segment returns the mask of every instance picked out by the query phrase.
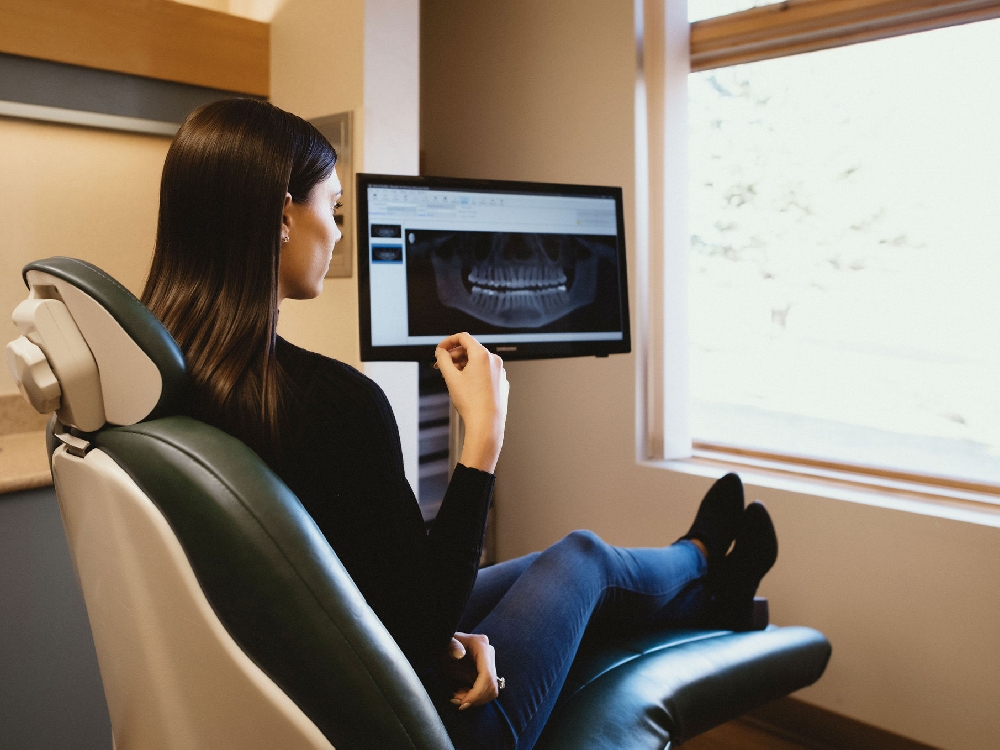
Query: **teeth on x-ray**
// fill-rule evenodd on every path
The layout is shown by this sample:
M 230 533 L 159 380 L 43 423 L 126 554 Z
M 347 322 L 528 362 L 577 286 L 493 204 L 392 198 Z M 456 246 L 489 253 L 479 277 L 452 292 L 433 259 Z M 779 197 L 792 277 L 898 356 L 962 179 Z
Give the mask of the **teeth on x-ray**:
M 480 316 L 489 319 L 547 320 L 561 317 L 569 304 L 568 295 L 565 285 L 538 290 L 523 289 L 507 291 L 497 291 L 489 288 L 473 287 L 471 299 Z
M 561 268 L 522 266 L 503 267 L 487 266 L 481 264 L 476 266 L 468 276 L 468 281 L 474 286 L 480 286 L 498 289 L 547 289 L 565 285 L 568 279 Z
M 462 311 L 492 325 L 505 327 L 536 328 L 546 325 L 595 300 L 598 256 L 603 254 L 613 260 L 613 248 L 584 238 L 556 235 L 504 233 L 493 236 L 487 255 L 478 254 L 474 238 L 457 233 L 436 237 L 428 242 L 434 249 L 431 259 L 436 278 L 439 298 L 442 304 Z

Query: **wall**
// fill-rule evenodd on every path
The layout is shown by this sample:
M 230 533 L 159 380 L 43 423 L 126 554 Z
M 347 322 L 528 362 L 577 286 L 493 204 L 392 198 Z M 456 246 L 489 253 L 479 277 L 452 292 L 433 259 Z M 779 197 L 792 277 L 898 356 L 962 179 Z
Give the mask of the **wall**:
M 275 14 L 271 26 L 271 99 L 274 104 L 308 119 L 345 111 L 355 112 L 354 164 L 364 165 L 364 138 L 360 137 L 364 126 L 364 2 L 360 0 L 288 0 Z M 357 319 L 356 259 L 351 278 L 326 279 L 321 297 L 310 301 L 287 300 L 282 304 L 279 320 L 279 333 L 296 344 L 360 367 Z
M 418 64 L 417 2 L 394 0 L 287 0 L 276 13 L 271 24 L 271 100 L 277 105 L 308 119 L 350 110 L 354 113 L 354 158 L 357 170 L 416 173 L 418 152 L 417 81 L 415 69 Z M 284 302 L 281 310 L 279 331 L 296 343 L 361 368 L 358 335 L 357 257 L 352 278 L 328 279 L 318 300 Z M 401 19 L 390 12 L 399 5 L 410 15 Z M 404 65 L 409 73 L 401 76 L 394 72 Z M 345 191 L 353 191 L 353 185 L 344 185 Z M 375 149 L 365 149 L 369 141 Z
M 934 508 L 915 506 L 903 511 L 889 498 L 830 492 L 806 483 L 777 482 L 750 475 L 748 499 L 762 499 L 773 513 L 781 542 L 780 560 L 760 590 L 771 599 L 772 620 L 779 624 L 806 624 L 821 629 L 833 643 L 833 658 L 823 679 L 797 696 L 803 700 L 932 745 L 951 748 L 1000 747 L 1000 724 L 994 717 L 1000 670 L 1000 532 L 995 517 L 973 522 L 937 517 Z M 457 0 L 424 0 L 422 7 L 422 147 L 427 174 L 623 185 L 629 234 L 632 239 L 634 167 L 633 96 L 635 57 L 631 3 L 596 0 L 509 0 L 505 3 L 464 3 Z M 609 358 L 507 364 L 511 393 L 505 445 L 497 471 L 498 553 L 504 559 L 544 547 L 575 527 L 593 528 L 614 544 L 662 545 L 683 534 L 710 479 L 697 473 L 635 464 L 635 357 L 622 355 Z
M 170 139 L 0 118 L 0 268 L 0 310 L 12 310 L 25 296 L 18 271 L 27 261 L 59 253 L 79 257 L 101 266 L 138 295 L 148 271 L 155 236 L 159 178 Z M 364 154 L 366 112 L 374 113 L 371 137 L 379 156 L 372 168 L 395 173 L 416 173 L 418 158 L 418 0 L 273 0 L 241 4 L 233 0 L 228 8 L 258 15 L 275 12 L 271 27 L 271 90 L 273 103 L 308 119 L 347 110 L 355 111 L 354 159 L 359 171 L 365 167 Z M 285 301 L 280 312 L 279 333 L 295 343 L 361 367 L 358 339 L 357 276 L 327 280 L 321 298 L 311 302 Z M 399 416 L 408 475 L 417 486 L 417 387 L 415 367 L 389 365 L 371 374 L 384 386 Z M 0 394 L 17 391 L 5 367 L 0 369 Z M 191 3 L 225 10 L 226 0 L 207 0 Z
M 348 110 L 354 111 L 354 160 L 356 170 L 397 174 L 416 174 L 419 160 L 419 7 L 418 0 L 287 0 L 275 14 L 271 29 L 271 101 L 308 119 Z M 327 280 L 318 300 L 284 302 L 281 309 L 279 333 L 298 344 L 361 368 L 358 323 L 357 260 L 355 256 L 352 278 Z M 416 494 L 419 488 L 418 427 L 419 419 L 417 367 L 415 363 L 368 363 L 363 371 L 381 386 L 390 401 L 398 423 L 407 477 Z M 355 186 L 345 184 L 345 193 Z
M 155 239 L 160 174 L 170 140 L 166 138 L 0 118 L 0 273 L 0 311 L 4 311 L 7 340 L 16 333 L 6 316 L 26 295 L 19 271 L 26 262 L 53 255 L 70 255 L 98 264 L 138 295 L 144 285 Z M 289 2 L 272 25 L 272 73 L 275 104 L 308 118 L 348 109 L 363 110 L 363 55 L 364 9 L 362 2 Z M 303 345 L 360 366 L 357 336 L 357 287 L 355 278 L 326 280 L 326 291 L 315 303 L 286 302 L 281 309 L 280 333 Z M 0 369 L 0 394 L 17 392 L 6 366 Z
M 359 171 L 386 174 L 415 175 L 419 173 L 419 45 L 420 41 L 419 0 L 365 0 L 364 73 L 364 128 L 365 156 L 359 162 Z M 363 371 L 382 388 L 392 406 L 401 442 L 405 473 L 415 495 L 419 500 L 419 388 L 417 362 L 368 362 Z
M 122 281 L 134 294 L 140 292 L 149 266 L 155 235 L 159 177 L 170 139 L 0 118 L 0 249 L 0 310 L 11 310 L 25 295 L 19 272 L 25 262 L 55 254 L 73 255 L 95 263 Z M 355 111 L 355 163 L 364 168 L 365 86 L 365 3 L 360 0 L 289 0 L 278 7 L 271 25 L 271 101 L 307 119 L 346 110 Z M 360 367 L 357 322 L 357 282 L 356 277 L 326 280 L 324 294 L 314 302 L 286 301 L 281 308 L 279 332 L 297 343 Z M 407 9 L 410 43 L 406 51 L 409 74 L 389 81 L 395 89 L 404 85 L 412 102 L 408 132 L 411 143 L 400 145 L 400 133 L 390 133 L 380 139 L 396 143 L 395 152 L 406 152 L 403 165 L 384 160 L 374 166 L 403 173 L 417 171 L 417 2 L 368 2 L 368 14 L 382 12 L 369 23 L 369 30 L 389 27 L 394 5 Z M 0 371 L 0 393 L 17 391 L 5 367 Z M 256 8 L 257 16 L 280 5 L 276 0 L 269 0 Z M 224 10 L 226 1 L 191 3 Z M 400 30 L 386 41 L 401 46 Z M 369 82 L 369 100 L 382 90 Z M 385 95 L 377 103 L 382 109 L 392 104 Z M 392 154 L 393 148 L 381 148 L 381 154 Z M 374 31 L 376 43 L 385 36 Z
M 131 134 L 0 118 L 0 247 L 0 313 L 3 317 L 4 343 L 15 336 L 16 329 L 9 319 L 10 312 L 27 294 L 19 272 L 26 262 L 55 255 L 67 255 L 93 262 L 112 274 L 134 293 L 140 292 L 147 274 L 155 237 L 160 174 L 170 138 Z M 6 366 L 0 368 L 0 393 L 17 392 Z

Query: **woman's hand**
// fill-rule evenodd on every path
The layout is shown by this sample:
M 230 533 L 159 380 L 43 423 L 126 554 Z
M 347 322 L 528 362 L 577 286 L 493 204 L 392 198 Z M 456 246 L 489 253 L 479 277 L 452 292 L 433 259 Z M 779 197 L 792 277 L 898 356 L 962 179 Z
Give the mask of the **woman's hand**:
M 465 424 L 465 435 L 460 462 L 465 466 L 493 473 L 502 447 L 507 407 L 508 385 L 502 359 L 489 351 L 467 333 L 458 333 L 443 340 L 435 350 L 437 365 L 445 379 L 452 401 Z
M 453 666 L 458 668 L 449 670 L 456 678 L 470 682 L 472 687 L 457 690 L 450 702 L 463 710 L 473 706 L 483 705 L 495 699 L 500 694 L 495 665 L 495 652 L 486 635 L 456 632 L 452 638 L 449 655 Z

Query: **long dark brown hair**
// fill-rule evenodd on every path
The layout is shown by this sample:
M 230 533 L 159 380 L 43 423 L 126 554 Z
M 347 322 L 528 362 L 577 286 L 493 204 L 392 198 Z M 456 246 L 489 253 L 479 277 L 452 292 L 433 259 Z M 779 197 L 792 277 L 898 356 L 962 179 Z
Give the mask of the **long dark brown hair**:
M 192 379 L 191 414 L 242 439 L 266 459 L 280 461 L 280 423 L 288 401 L 282 373 L 275 356 L 282 215 L 286 192 L 298 203 L 306 202 L 313 188 L 332 174 L 337 156 L 330 144 L 311 124 L 268 103 L 251 99 L 229 99 L 205 105 L 188 115 L 168 150 L 161 180 L 159 216 L 154 256 L 141 300 L 159 317 L 184 352 Z

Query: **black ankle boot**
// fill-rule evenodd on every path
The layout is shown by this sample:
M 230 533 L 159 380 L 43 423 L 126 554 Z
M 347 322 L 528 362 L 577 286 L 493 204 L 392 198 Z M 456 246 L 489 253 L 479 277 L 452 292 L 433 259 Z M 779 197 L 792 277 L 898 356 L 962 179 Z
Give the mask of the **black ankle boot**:
M 769 514 L 761 503 L 753 502 L 744 511 L 741 527 L 737 533 L 732 551 L 717 568 L 717 573 L 706 581 L 706 602 L 703 609 L 702 624 L 707 627 L 739 631 L 751 629 L 754 596 L 761 580 L 776 561 L 778 550 L 777 537 Z
M 711 577 L 722 562 L 742 522 L 744 506 L 744 496 L 742 483 L 737 474 L 728 473 L 714 483 L 702 501 L 691 528 L 680 540 L 690 540 L 695 539 L 703 543 L 707 551 L 708 573 Z

